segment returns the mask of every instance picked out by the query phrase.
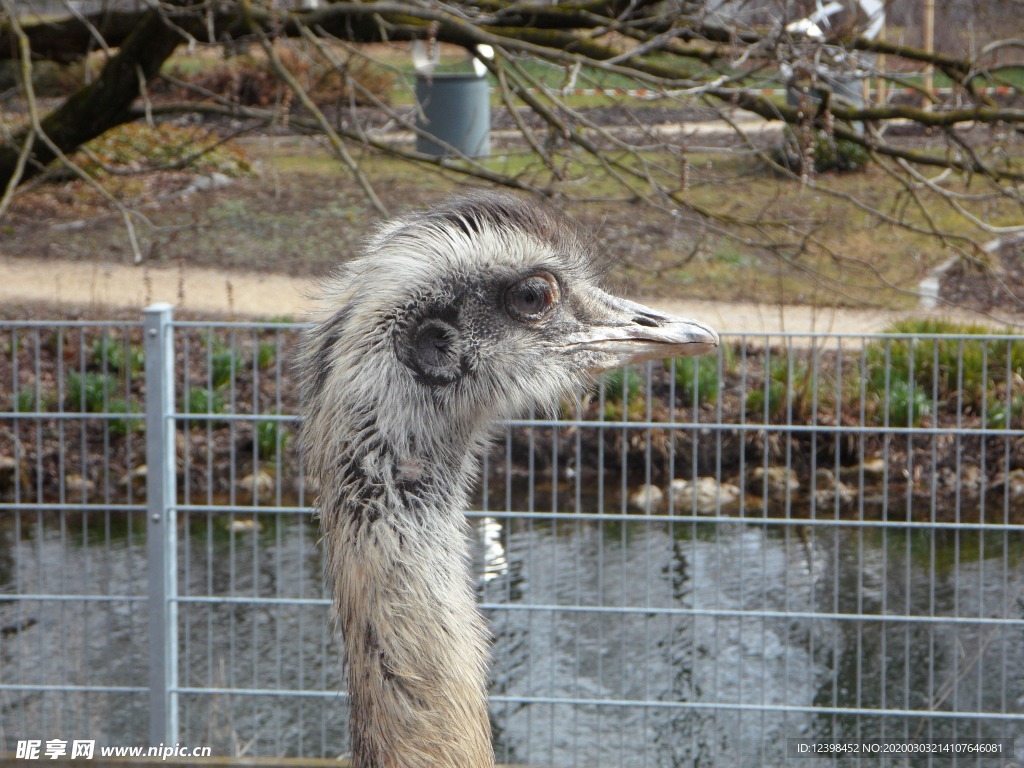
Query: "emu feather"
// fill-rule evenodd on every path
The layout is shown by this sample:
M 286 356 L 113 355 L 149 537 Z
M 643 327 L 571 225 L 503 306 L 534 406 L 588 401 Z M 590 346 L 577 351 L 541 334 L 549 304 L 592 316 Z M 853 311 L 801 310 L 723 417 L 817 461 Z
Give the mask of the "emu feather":
M 598 286 L 588 246 L 575 228 L 543 209 L 504 195 L 483 195 L 389 223 L 369 242 L 363 255 L 343 265 L 323 287 L 320 310 L 302 345 L 303 445 L 307 469 L 317 481 L 327 572 L 345 645 L 351 703 L 352 765 L 356 768 L 485 768 L 494 764 L 486 697 L 488 632 L 475 604 L 467 551 L 466 501 L 479 456 L 496 424 L 535 407 L 546 408 L 587 383 L 595 372 L 636 361 L 701 353 L 718 345 L 716 332 L 699 322 L 677 318 L 606 294 Z

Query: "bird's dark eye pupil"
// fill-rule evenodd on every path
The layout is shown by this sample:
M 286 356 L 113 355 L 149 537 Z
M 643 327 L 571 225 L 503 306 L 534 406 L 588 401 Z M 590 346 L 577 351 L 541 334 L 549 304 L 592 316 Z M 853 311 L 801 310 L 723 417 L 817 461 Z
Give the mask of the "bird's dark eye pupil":
M 544 292 L 537 286 L 532 284 L 524 287 L 520 295 L 520 301 L 523 308 L 532 311 L 534 311 L 543 305 L 544 297 Z
M 528 321 L 536 321 L 542 319 L 557 302 L 558 298 L 557 284 L 552 276 L 544 274 L 528 277 L 512 285 L 506 293 L 506 302 L 509 312 L 518 319 Z

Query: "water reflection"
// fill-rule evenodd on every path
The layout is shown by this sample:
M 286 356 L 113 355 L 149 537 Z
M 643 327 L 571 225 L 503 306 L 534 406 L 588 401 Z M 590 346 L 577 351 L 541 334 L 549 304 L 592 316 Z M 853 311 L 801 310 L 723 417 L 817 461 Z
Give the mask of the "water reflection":
M 611 521 L 514 519 L 495 514 L 473 521 L 479 590 L 495 636 L 491 710 L 500 762 L 555 766 L 783 765 L 787 736 L 1024 736 L 1024 547 L 1019 532 L 806 527 L 755 520 L 706 523 L 642 517 Z M 316 524 L 300 515 L 261 514 L 259 530 L 233 531 L 228 515 L 195 514 L 181 520 L 179 586 L 180 683 L 195 691 L 181 695 L 182 742 L 208 744 L 221 753 L 334 757 L 348 750 L 339 654 L 325 605 Z M 145 744 L 147 737 L 147 663 L 145 541 L 139 519 L 107 517 L 104 527 L 28 516 L 0 532 L 0 685 L 37 685 L 30 691 L 0 690 L 0 749 L 13 749 L 18 738 L 98 738 L 107 743 Z M 2 600 L 6 594 L 90 594 L 93 602 Z M 49 691 L 38 686 L 76 684 L 123 687 L 125 691 L 100 693 Z M 885 716 L 852 713 L 857 708 L 884 710 Z M 977 718 L 946 716 L 952 713 L 989 713 Z
M 482 588 L 496 635 L 493 712 L 501 761 L 546 765 L 770 765 L 784 762 L 786 737 L 1023 736 L 1024 719 L 944 717 L 952 712 L 1020 713 L 1024 699 L 1024 576 L 1020 567 L 1021 541 L 989 536 L 989 546 L 968 534 L 841 529 L 824 534 L 793 527 L 780 531 L 749 523 L 697 524 L 660 522 L 655 519 L 617 524 L 515 522 L 503 530 L 507 574 L 487 581 Z M 977 622 L 971 618 L 1011 617 L 1017 623 Z M 849 713 L 856 708 L 884 709 L 886 716 Z M 938 711 L 926 717 L 906 710 Z
M 478 524 L 479 537 L 482 547 L 482 561 L 480 571 L 484 582 L 488 582 L 508 574 L 508 564 L 502 539 L 502 524 L 493 517 L 483 517 Z

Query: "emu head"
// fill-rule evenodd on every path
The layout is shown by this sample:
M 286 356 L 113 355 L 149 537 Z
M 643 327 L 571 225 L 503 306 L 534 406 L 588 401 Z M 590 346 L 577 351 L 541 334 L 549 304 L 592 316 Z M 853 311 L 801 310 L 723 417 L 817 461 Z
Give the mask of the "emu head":
M 378 232 L 362 256 L 346 264 L 326 283 L 318 325 L 306 339 L 304 355 L 305 441 L 313 472 L 330 470 L 317 466 L 331 444 L 371 427 L 393 446 L 411 453 L 452 453 L 452 459 L 481 442 L 493 422 L 521 414 L 532 406 L 547 407 L 587 383 L 594 373 L 633 362 L 702 353 L 718 345 L 717 333 L 699 322 L 673 317 L 601 291 L 592 261 L 592 250 L 573 227 L 542 209 L 509 196 L 488 195 L 460 200 L 444 208 L 394 221 Z

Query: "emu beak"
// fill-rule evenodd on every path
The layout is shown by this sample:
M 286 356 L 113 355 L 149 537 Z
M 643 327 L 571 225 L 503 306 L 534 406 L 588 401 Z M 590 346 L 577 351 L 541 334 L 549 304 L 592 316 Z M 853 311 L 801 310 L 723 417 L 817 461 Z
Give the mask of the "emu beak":
M 570 336 L 568 347 L 600 353 L 591 372 L 596 373 L 630 364 L 672 357 L 693 356 L 707 352 L 719 346 L 719 335 L 710 327 L 698 321 L 669 315 L 649 307 L 613 296 L 598 290 L 590 290 L 585 297 L 580 297 L 585 309 L 579 314 L 587 316 L 586 327 Z

